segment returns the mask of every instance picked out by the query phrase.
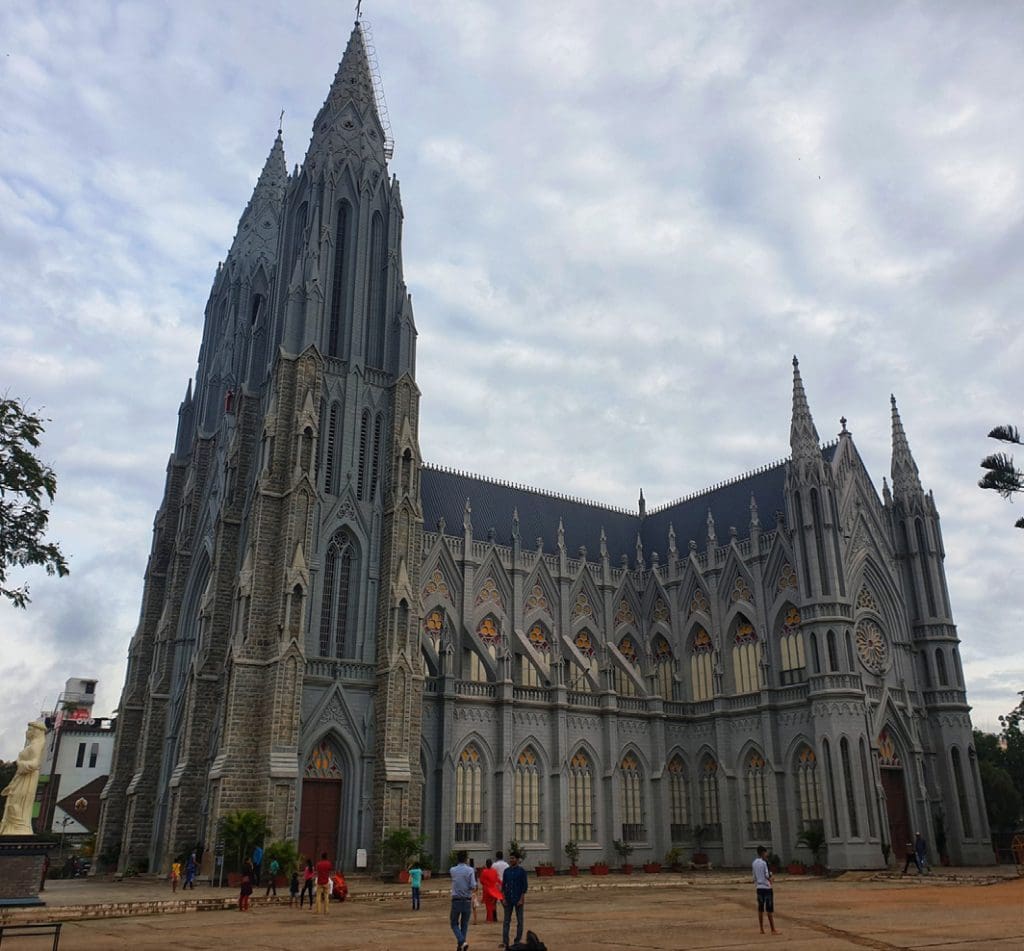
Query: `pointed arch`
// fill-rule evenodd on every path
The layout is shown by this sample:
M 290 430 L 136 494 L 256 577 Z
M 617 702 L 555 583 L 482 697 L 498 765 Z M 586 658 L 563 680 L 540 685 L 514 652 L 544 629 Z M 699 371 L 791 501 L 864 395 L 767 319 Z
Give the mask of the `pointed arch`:
M 793 755 L 793 775 L 796 788 L 799 811 L 798 821 L 800 830 L 823 828 L 823 811 L 821 789 L 821 778 L 816 754 L 809 742 L 803 739 Z
M 745 791 L 748 820 L 747 839 L 765 841 L 771 840 L 771 826 L 768 796 L 768 766 L 762 751 L 755 745 L 749 749 L 743 761 Z
M 582 627 L 586 627 L 592 630 L 603 625 L 603 601 L 594 581 L 585 565 L 581 565 L 580 573 L 571 591 L 570 598 L 570 619 L 571 629 L 574 634 Z
M 539 618 L 545 620 L 550 628 L 557 615 L 558 600 L 556 593 L 557 589 L 553 582 L 547 565 L 541 560 L 536 564 L 523 589 L 522 617 L 526 625 Z
M 701 824 L 706 828 L 706 835 L 709 840 L 716 841 L 721 840 L 721 820 L 719 790 L 719 764 L 717 758 L 709 750 L 702 754 L 699 763 L 699 782 L 701 817 Z
M 538 619 L 531 623 L 526 633 L 526 640 L 533 653 L 525 652 L 519 653 L 520 669 L 520 682 L 521 686 L 540 687 L 550 682 L 552 658 L 552 634 L 543 620 Z
M 369 267 L 366 318 L 364 338 L 364 350 L 367 366 L 384 369 L 386 329 L 386 316 L 385 312 L 388 257 L 386 250 L 386 230 L 384 220 L 380 210 L 375 210 L 372 215 L 370 231 L 370 252 L 368 256 Z
M 794 604 L 787 602 L 781 608 L 776 625 L 780 661 L 779 666 L 781 683 L 785 685 L 802 682 L 807 679 L 807 667 L 802 629 L 802 620 L 799 610 Z
M 595 798 L 596 760 L 593 755 L 584 745 L 579 745 L 569 759 L 567 791 L 568 799 L 569 837 L 577 842 L 593 842 L 596 836 Z
M 677 751 L 670 756 L 667 764 L 666 775 L 668 780 L 670 839 L 674 844 L 688 840 L 692 830 L 690 818 L 689 796 L 690 794 L 688 776 L 685 761 L 681 753 Z
M 635 749 L 630 748 L 621 756 L 616 770 L 619 788 L 619 803 L 621 820 L 621 836 L 623 842 L 634 842 L 646 840 L 646 833 L 644 785 L 644 770 L 639 755 Z
M 486 778 L 490 771 L 487 767 L 486 748 L 477 736 L 470 736 L 464 743 L 454 759 L 455 787 L 455 838 L 457 842 L 477 842 L 483 839 L 483 824 L 485 820 Z
M 342 340 L 343 329 L 349 324 L 349 296 L 351 291 L 349 275 L 351 266 L 352 244 L 351 235 L 354 218 L 350 202 L 344 198 L 336 205 L 336 218 L 333 267 L 327 350 L 328 356 L 343 357 Z
M 355 657 L 356 641 L 356 621 L 358 617 L 358 593 L 359 549 L 353 534 L 346 526 L 336 532 L 327 546 L 324 563 L 318 646 L 320 657 Z
M 714 645 L 712 638 L 703 625 L 698 623 L 693 625 L 688 638 L 691 674 L 691 700 L 698 702 L 711 700 L 714 695 L 713 665 Z
M 600 684 L 600 670 L 596 639 L 589 627 L 582 626 L 575 632 L 572 642 L 573 652 L 569 656 L 574 659 L 569 661 L 569 689 L 581 692 L 590 692 Z
M 620 696 L 636 696 L 638 691 L 634 677 L 639 676 L 642 670 L 640 649 L 635 636 L 628 632 L 621 635 L 617 645 L 618 658 L 625 661 L 635 673 L 631 675 L 631 672 L 618 663 L 615 668 L 615 685 L 616 693 Z
M 543 837 L 543 827 L 542 822 L 543 812 L 541 799 L 543 766 L 536 747 L 532 742 L 527 742 L 515 757 L 512 769 L 513 779 L 513 827 L 515 840 L 521 843 L 542 841 Z
M 763 685 L 759 657 L 758 633 L 755 626 L 743 612 L 737 612 L 732 627 L 732 663 L 735 694 L 745 694 L 757 692 Z
M 654 671 L 657 691 L 664 701 L 674 700 L 675 658 L 671 646 L 663 634 L 659 633 L 653 637 L 650 647 L 650 655 Z

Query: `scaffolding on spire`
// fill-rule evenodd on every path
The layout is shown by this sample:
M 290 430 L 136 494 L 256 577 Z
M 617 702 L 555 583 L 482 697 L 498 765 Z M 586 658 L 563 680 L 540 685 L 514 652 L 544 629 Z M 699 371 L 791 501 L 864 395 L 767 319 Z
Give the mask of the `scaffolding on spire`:
M 368 22 L 359 18 L 358 12 L 357 19 L 363 34 L 364 46 L 369 66 L 378 113 L 384 132 L 384 151 L 386 159 L 390 162 L 394 153 L 394 141 L 381 78 L 380 70 L 373 41 L 372 31 Z

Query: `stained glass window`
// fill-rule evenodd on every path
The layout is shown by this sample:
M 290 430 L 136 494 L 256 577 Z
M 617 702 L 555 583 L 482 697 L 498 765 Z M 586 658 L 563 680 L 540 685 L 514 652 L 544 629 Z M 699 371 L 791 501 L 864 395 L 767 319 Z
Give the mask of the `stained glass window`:
M 540 765 L 535 751 L 531 748 L 527 748 L 518 756 L 514 772 L 514 823 L 515 837 L 518 842 L 532 842 L 541 840 L 540 769 Z
M 579 751 L 570 760 L 568 795 L 570 838 L 578 842 L 591 842 L 594 838 L 593 785 L 593 769 L 588 757 L 583 751 Z
M 462 750 L 456 765 L 455 837 L 458 842 L 470 842 L 479 841 L 482 836 L 483 793 L 483 772 L 480 752 L 474 744 L 470 744 Z
M 694 632 L 692 640 L 691 667 L 691 676 L 693 701 L 709 701 L 713 695 L 712 659 L 713 651 L 713 643 L 710 636 L 703 627 L 697 626 Z
M 746 787 L 749 822 L 748 835 L 749 839 L 768 840 L 771 835 L 771 826 L 769 818 L 766 762 L 759 752 L 753 752 L 748 759 L 746 775 Z
M 806 663 L 800 613 L 795 606 L 789 606 L 784 617 L 779 638 L 781 683 L 786 684 L 796 683 L 806 679 Z
M 620 806 L 622 818 L 622 841 L 627 842 L 642 841 L 646 836 L 644 817 L 641 768 L 635 754 L 629 753 L 624 756 L 619 765 L 620 787 Z
M 688 787 L 683 760 L 679 755 L 672 757 L 668 765 L 670 808 L 670 837 L 673 842 L 685 841 L 689 836 L 691 831 L 689 817 Z
M 758 691 L 761 687 L 761 675 L 758 661 L 759 655 L 756 630 L 746 617 L 739 615 L 736 627 L 732 652 L 736 694 L 745 694 Z
M 800 829 L 820 828 L 822 824 L 822 810 L 820 782 L 817 767 L 816 755 L 810 747 L 805 745 L 799 751 L 796 758 L 795 776 L 800 807 Z

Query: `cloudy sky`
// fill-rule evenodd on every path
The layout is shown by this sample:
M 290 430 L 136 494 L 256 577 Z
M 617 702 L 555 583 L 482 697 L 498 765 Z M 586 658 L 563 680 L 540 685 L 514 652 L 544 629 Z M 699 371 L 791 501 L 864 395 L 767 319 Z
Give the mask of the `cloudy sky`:
M 895 392 L 918 464 L 943 516 L 947 570 L 976 724 L 992 729 L 1024 685 L 1020 508 L 975 488 L 989 427 L 1021 420 L 1024 101 L 1024 8 L 1019 3 L 611 2 L 365 2 L 393 127 L 405 214 L 405 270 L 418 320 L 423 456 L 435 462 L 632 507 L 641 486 L 652 506 L 787 455 L 792 354 L 797 352 L 821 437 L 833 437 L 843 414 L 878 487 L 889 465 L 889 392 Z M 350 30 L 353 12 L 342 2 L 34 2 L 7 0 L 0 9 L 0 386 L 51 417 L 42 453 L 60 476 L 52 528 L 71 560 L 72 576 L 59 581 L 27 572 L 34 601 L 25 613 L 0 605 L 0 758 L 18 751 L 25 720 L 53 702 L 68 675 L 100 678 L 99 713 L 115 709 L 179 401 L 195 368 L 205 296 L 273 139 L 282 107 L 288 163 L 300 162 Z

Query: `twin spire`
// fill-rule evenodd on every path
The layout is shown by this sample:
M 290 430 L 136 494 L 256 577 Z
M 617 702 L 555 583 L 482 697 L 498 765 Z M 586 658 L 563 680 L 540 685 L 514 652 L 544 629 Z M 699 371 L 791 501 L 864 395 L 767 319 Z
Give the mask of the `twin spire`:
M 793 356 L 793 401 L 790 442 L 793 462 L 820 464 L 821 456 L 819 437 L 810 410 L 799 369 L 798 358 Z M 898 498 L 923 492 L 917 465 L 912 455 L 897 407 L 895 397 L 891 395 L 892 433 L 892 453 L 891 468 L 892 490 L 894 497 Z M 842 421 L 843 434 L 848 435 L 845 417 Z

